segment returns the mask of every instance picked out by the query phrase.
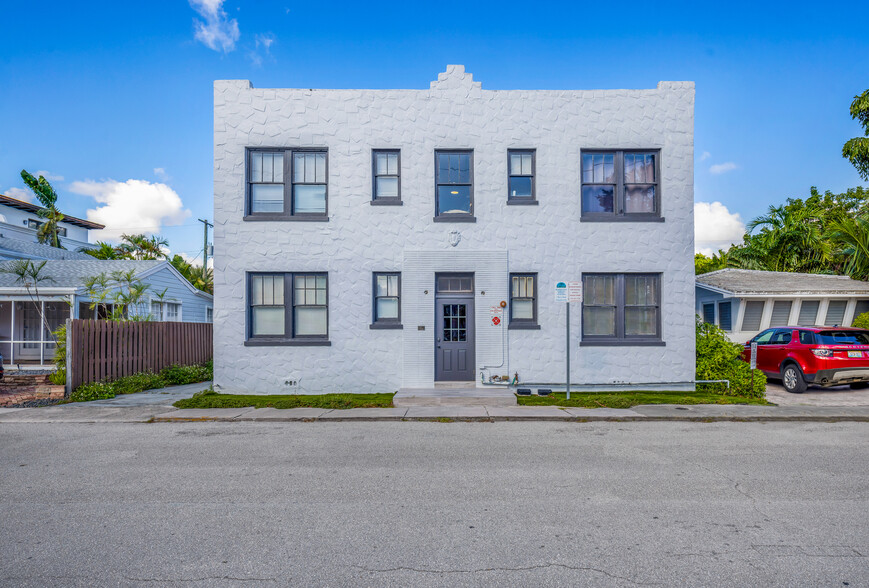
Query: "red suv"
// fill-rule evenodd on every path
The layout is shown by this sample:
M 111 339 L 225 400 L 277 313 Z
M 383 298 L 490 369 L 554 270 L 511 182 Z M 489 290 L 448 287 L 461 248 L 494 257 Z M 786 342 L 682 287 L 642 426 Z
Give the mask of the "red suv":
M 758 343 L 756 364 L 769 378 L 781 379 L 784 388 L 791 393 L 803 393 L 809 384 L 825 387 L 848 384 L 855 389 L 869 387 L 869 330 L 843 327 L 778 327 L 765 330 L 746 343 L 742 357 L 743 361 L 750 361 L 750 343 Z

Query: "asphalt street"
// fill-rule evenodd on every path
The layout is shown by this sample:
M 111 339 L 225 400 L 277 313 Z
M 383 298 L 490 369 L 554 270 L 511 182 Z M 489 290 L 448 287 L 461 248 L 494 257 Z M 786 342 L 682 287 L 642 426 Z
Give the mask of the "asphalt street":
M 869 426 L 865 423 L 697 423 L 386 422 L 194 423 L 0 423 L 0 585 L 9 586 L 576 586 L 688 585 L 693 586 L 869 586 Z

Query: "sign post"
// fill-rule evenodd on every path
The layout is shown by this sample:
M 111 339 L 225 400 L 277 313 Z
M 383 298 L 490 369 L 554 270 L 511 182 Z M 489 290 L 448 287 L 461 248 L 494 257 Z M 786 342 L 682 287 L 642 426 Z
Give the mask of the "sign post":
M 572 282 L 558 281 L 556 284 L 555 294 L 556 302 L 566 302 L 566 376 L 565 380 L 566 388 L 566 398 L 570 400 L 570 353 L 571 349 L 570 338 L 570 302 L 582 302 L 582 291 L 581 282 L 576 281 Z
M 758 343 L 752 340 L 750 348 L 751 349 L 750 356 L 751 384 L 750 382 L 751 389 L 753 392 L 754 371 L 756 368 L 756 363 Z

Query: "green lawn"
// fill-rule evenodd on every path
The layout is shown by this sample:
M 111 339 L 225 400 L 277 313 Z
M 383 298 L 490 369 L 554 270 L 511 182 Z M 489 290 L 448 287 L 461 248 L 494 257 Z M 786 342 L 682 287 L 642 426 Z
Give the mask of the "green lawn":
M 743 404 L 772 405 L 764 399 L 736 397 L 704 392 L 676 392 L 665 391 L 661 392 L 585 393 L 571 392 L 571 399 L 567 401 L 565 392 L 555 392 L 548 397 L 532 396 L 518 396 L 518 405 L 575 407 L 588 408 L 629 408 L 636 405 L 647 404 Z
M 308 407 L 330 409 L 370 408 L 393 407 L 392 400 L 393 394 L 335 394 L 313 395 L 236 395 L 207 392 L 195 394 L 192 398 L 180 400 L 174 403 L 175 407 L 184 409 L 189 408 L 230 408 L 253 407 L 259 408 L 270 407 L 281 409 Z

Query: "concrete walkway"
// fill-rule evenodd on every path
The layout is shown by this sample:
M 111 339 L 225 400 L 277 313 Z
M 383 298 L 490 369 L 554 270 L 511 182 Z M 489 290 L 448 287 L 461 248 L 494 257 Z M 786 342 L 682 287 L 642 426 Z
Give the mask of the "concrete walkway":
M 816 421 L 820 422 L 843 421 L 869 422 L 869 406 L 846 407 L 820 406 L 682 405 L 644 405 L 626 409 L 594 409 L 518 406 L 508 407 L 475 406 L 459 407 L 436 406 L 428 407 L 355 409 L 339 410 L 307 408 L 285 409 L 262 408 L 208 409 L 169 409 L 161 405 L 117 406 L 91 402 L 27 409 L 0 409 L 0 423 L 67 422 L 93 423 L 98 422 L 127 422 L 131 423 L 217 421 L 223 422 L 342 421 L 400 421 L 433 420 L 456 421 L 554 421 L 577 422 L 608 421 Z

